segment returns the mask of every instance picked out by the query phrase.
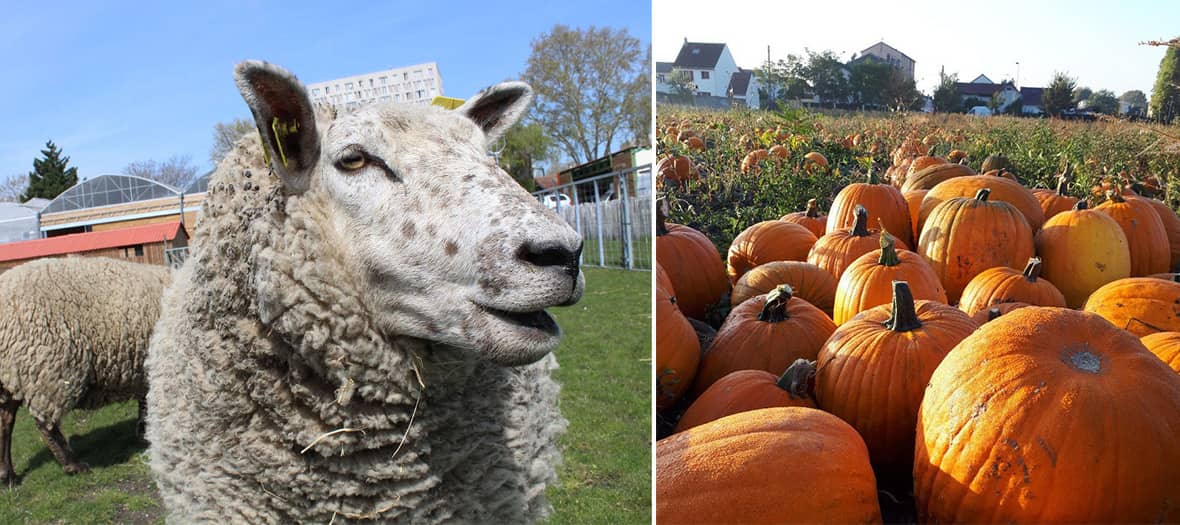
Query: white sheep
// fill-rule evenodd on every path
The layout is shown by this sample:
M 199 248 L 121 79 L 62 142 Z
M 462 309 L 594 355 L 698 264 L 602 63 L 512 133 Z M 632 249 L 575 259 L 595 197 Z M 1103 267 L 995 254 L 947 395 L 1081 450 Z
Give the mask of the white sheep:
M 142 423 L 147 385 L 143 368 L 152 329 L 159 316 L 161 295 L 170 278 L 168 268 L 99 257 L 69 257 L 31 261 L 0 274 L 0 484 L 15 485 L 16 477 L 11 457 L 11 440 L 16 411 L 25 404 L 55 459 L 71 474 L 88 470 L 87 465 L 78 461 L 59 429 L 60 418 L 73 408 L 97 408 L 113 402 L 139 398 Z
M 550 377 L 561 332 L 544 308 L 577 302 L 585 284 L 578 265 L 581 237 L 504 173 L 485 152 L 488 144 L 516 122 L 532 96 L 527 84 L 508 82 L 487 89 L 456 110 L 402 105 L 365 106 L 349 114 L 313 110 L 304 87 L 287 70 L 253 60 L 237 65 L 234 76 L 262 135 L 245 138 L 216 169 L 191 246 L 192 254 L 167 292 L 149 353 L 148 435 L 152 470 L 171 522 L 322 523 L 345 521 L 511 523 L 538 520 L 550 511 L 543 492 L 555 479 L 560 452 L 556 441 L 567 425 L 557 408 L 558 386 Z

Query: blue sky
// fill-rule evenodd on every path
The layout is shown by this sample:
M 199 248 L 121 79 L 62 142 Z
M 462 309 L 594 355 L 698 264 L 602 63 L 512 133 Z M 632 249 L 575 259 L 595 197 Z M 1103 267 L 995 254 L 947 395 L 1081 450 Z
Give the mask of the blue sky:
M 175 154 L 189 155 L 203 171 L 213 168 L 208 157 L 214 123 L 251 116 L 232 82 L 232 66 L 241 59 L 263 59 L 286 67 L 307 83 L 429 61 L 437 61 L 447 96 L 464 98 L 493 83 L 517 77 L 525 68 L 532 40 L 556 25 L 624 28 L 647 45 L 651 42 L 651 4 L 624 0 L 603 0 L 592 2 L 362 2 L 352 3 L 252 1 L 236 2 L 50 2 L 7 5 L 0 20 L 0 122 L 0 179 L 29 172 L 45 142 L 52 138 L 78 168 L 80 178 L 119 172 L 130 162 L 150 159 L 163 160 Z
M 1018 61 L 1020 85 L 1039 87 L 1047 85 L 1056 70 L 1076 77 L 1078 86 L 1112 90 L 1117 95 L 1136 88 L 1149 95 L 1165 48 L 1138 45 L 1139 41 L 1180 37 L 1180 1 L 1170 0 L 1046 0 L 992 0 L 965 5 L 938 0 L 873 1 L 851 0 L 811 2 L 764 0 L 745 0 L 739 8 L 715 9 L 716 3 L 703 0 L 653 0 L 654 30 L 653 61 L 673 61 L 684 39 L 697 42 L 727 42 L 739 66 L 752 69 L 763 65 L 770 45 L 772 59 L 783 59 L 790 53 L 803 54 L 805 47 L 818 52 L 829 48 L 847 61 L 850 55 L 883 40 L 915 60 L 917 88 L 929 94 L 937 84 L 939 69 L 958 74 L 959 81 L 969 81 L 983 73 L 995 82 L 1016 78 Z

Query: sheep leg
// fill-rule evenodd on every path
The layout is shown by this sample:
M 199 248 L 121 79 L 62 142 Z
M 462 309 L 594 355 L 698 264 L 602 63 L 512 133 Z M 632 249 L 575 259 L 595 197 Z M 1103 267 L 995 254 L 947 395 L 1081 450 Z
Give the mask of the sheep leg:
M 89 471 L 89 466 L 84 463 L 77 461 L 73 452 L 69 446 L 67 441 L 61 433 L 57 423 L 50 424 L 44 423 L 34 418 L 36 425 L 42 434 L 52 454 L 59 463 L 63 466 L 63 470 L 68 474 L 72 474 L 83 473 Z
M 20 404 L 18 400 L 10 399 L 0 403 L 0 485 L 15 486 L 17 480 L 11 455 L 12 434 L 15 423 L 15 417 Z
M 147 403 L 146 396 L 141 396 L 138 400 L 138 416 L 136 428 L 136 434 L 139 439 L 145 439 L 146 429 Z

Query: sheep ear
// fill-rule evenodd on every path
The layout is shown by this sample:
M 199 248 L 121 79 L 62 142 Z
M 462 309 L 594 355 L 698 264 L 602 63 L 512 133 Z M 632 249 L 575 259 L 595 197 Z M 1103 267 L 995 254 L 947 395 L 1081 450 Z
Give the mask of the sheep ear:
M 489 142 L 498 138 L 522 117 L 532 99 L 532 89 L 524 82 L 504 82 L 491 87 L 470 98 L 456 110 L 476 123 L 484 132 Z
M 320 150 L 319 137 L 316 128 L 314 110 L 304 87 L 291 73 L 282 68 L 265 62 L 250 60 L 239 63 L 235 68 L 235 81 L 244 99 L 250 108 L 272 163 L 288 191 L 295 194 L 301 193 L 307 189 L 310 179 L 311 170 L 318 161 Z

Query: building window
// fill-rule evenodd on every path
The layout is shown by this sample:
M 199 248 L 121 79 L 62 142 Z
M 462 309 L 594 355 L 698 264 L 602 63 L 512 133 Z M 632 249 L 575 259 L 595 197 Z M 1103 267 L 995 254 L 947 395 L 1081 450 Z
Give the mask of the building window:
M 403 72 L 403 81 L 408 81 L 409 77 L 409 73 L 407 72 Z
M 711 77 L 709 77 L 709 72 L 707 71 L 702 71 L 701 70 L 700 75 L 701 80 L 707 80 Z
M 658 74 L 657 73 L 657 78 L 658 82 L 665 83 L 667 82 L 666 75 L 662 73 Z
M 325 86 L 324 89 L 325 94 L 329 93 L 330 91 L 330 86 Z
M 140 245 L 136 245 L 134 248 L 134 255 L 138 257 L 140 257 L 144 256 L 144 248 L 142 244 Z
M 314 88 L 312 91 L 312 95 L 314 96 L 318 96 L 320 91 L 319 88 Z

